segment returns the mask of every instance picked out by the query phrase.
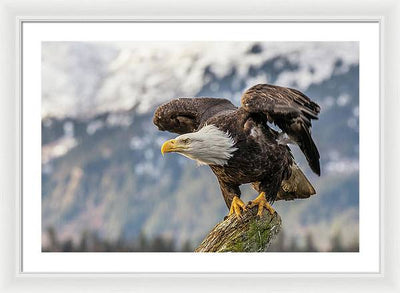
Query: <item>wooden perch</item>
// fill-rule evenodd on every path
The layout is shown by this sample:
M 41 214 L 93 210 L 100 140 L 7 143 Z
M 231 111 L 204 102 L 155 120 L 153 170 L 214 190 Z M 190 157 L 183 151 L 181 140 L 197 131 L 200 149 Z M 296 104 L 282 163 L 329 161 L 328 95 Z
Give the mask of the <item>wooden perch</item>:
M 262 218 L 257 216 L 257 206 L 242 213 L 242 219 L 237 219 L 235 215 L 230 216 L 215 226 L 202 242 L 195 250 L 195 252 L 262 252 L 267 251 L 271 241 L 279 232 L 281 228 L 281 218 L 276 212 L 272 216 L 268 210 L 264 210 Z

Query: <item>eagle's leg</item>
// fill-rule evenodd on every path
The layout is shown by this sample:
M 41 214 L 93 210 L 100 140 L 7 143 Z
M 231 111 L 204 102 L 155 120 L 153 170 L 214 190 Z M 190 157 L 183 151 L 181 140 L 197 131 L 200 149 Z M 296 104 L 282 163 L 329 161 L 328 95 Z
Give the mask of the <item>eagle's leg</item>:
M 230 209 L 228 216 L 235 214 L 237 218 L 241 219 L 241 208 L 244 212 L 246 210 L 246 206 L 244 202 L 237 196 L 234 196 L 233 200 L 232 198 L 232 201 Z
M 257 215 L 260 217 L 262 217 L 263 209 L 264 208 L 268 209 L 271 214 L 271 215 L 275 213 L 275 211 L 266 199 L 265 192 L 261 192 L 254 200 L 249 202 L 249 207 L 251 208 L 255 206 L 258 206 L 258 210 Z

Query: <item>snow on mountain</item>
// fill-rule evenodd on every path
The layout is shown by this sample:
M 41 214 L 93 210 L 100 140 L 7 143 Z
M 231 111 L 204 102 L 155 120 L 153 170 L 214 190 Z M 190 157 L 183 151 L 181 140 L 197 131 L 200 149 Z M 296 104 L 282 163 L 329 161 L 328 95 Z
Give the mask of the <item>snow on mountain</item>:
M 273 42 L 256 44 L 247 42 L 223 42 L 123 43 L 45 42 L 42 47 L 42 116 L 67 117 L 88 117 L 108 111 L 127 110 L 137 105 L 140 113 L 149 111 L 156 105 L 178 96 L 192 96 L 199 92 L 204 84 L 208 82 L 209 76 L 204 73 L 210 70 L 216 78 L 224 78 L 234 69 L 237 82 L 233 84 L 236 95 L 234 101 L 238 103 L 242 89 L 241 81 L 247 88 L 259 82 L 268 82 L 268 76 L 261 73 L 254 77 L 248 74 L 251 69 L 283 55 L 294 67 L 291 71 L 286 70 L 279 74 L 275 83 L 284 86 L 293 86 L 304 91 L 312 84 L 317 84 L 331 77 L 334 71 L 342 73 L 348 71 L 350 66 L 358 63 L 358 43 L 348 42 L 327 43 L 311 42 L 298 43 L 294 42 Z M 282 59 L 273 64 L 278 69 L 285 65 Z M 211 89 L 218 93 L 218 84 L 212 84 Z M 339 104 L 345 103 L 345 97 L 340 97 Z
M 160 157 L 160 145 L 174 134 L 158 131 L 152 123 L 152 111 L 161 103 L 179 96 L 205 95 L 228 98 L 238 105 L 243 90 L 257 83 L 271 83 L 300 89 L 321 105 L 320 120 L 313 123 L 313 135 L 321 154 L 322 177 L 318 177 L 311 174 L 304 157 L 296 146 L 292 148 L 297 161 L 317 189 L 317 195 L 305 201 L 277 202 L 275 206 L 284 220 L 284 228 L 287 239 L 304 238 L 309 233 L 314 234 L 318 248 L 326 251 L 338 225 L 347 224 L 342 236 L 349 241 L 358 236 L 358 130 L 359 126 L 358 89 L 358 44 L 353 42 L 261 43 L 228 42 L 130 43 L 44 42 L 42 48 L 42 214 L 43 231 L 52 226 L 58 231 L 60 239 L 79 241 L 80 235 L 86 231 L 93 231 L 103 238 L 115 241 L 120 237 L 135 238 L 142 230 L 149 236 L 172 235 L 178 244 L 188 240 L 197 243 L 227 212 L 214 176 L 206 167 L 200 167 L 180 156 Z M 246 202 L 254 196 L 254 190 L 244 188 L 243 197 Z

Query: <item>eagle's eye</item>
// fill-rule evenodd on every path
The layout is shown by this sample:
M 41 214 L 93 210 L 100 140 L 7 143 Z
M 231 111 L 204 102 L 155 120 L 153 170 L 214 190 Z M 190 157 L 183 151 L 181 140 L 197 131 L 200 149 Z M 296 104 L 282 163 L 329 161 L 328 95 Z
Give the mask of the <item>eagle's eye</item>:
M 186 138 L 181 141 L 185 144 L 186 144 L 190 143 L 190 139 L 188 138 Z

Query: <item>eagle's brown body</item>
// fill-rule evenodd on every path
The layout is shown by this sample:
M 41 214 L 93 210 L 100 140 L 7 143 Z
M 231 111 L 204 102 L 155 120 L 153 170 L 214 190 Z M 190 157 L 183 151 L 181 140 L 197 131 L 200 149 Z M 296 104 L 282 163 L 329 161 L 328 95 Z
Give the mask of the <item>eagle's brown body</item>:
M 234 196 L 240 197 L 239 185 L 252 182 L 254 188 L 260 192 L 264 192 L 268 201 L 283 199 L 305 198 L 315 193 L 315 190 L 295 163 L 289 147 L 285 144 L 280 143 L 280 134 L 268 126 L 268 122 L 273 122 L 295 142 L 299 145 L 306 157 L 312 170 L 319 175 L 320 171 L 319 162 L 319 153 L 311 137 L 311 119 L 316 119 L 319 112 L 319 106 L 301 93 L 292 89 L 268 85 L 257 85 L 246 91 L 242 97 L 242 106 L 238 108 L 226 99 L 206 98 L 182 98 L 174 100 L 161 106 L 156 110 L 153 121 L 160 129 L 182 134 L 196 131 L 207 125 L 214 125 L 221 131 L 229 133 L 235 143 L 237 149 L 224 165 L 209 165 L 216 176 L 226 203 L 229 209 Z
M 276 142 L 277 134 L 257 120 L 256 115 L 252 115 L 242 108 L 219 114 L 209 119 L 207 123 L 215 125 L 220 129 L 231 134 L 232 138 L 236 143 L 237 150 L 227 164 L 223 166 L 209 165 L 217 177 L 223 194 L 228 206 L 230 206 L 231 199 L 236 195 L 240 195 L 239 185 L 249 183 L 259 183 L 259 188 L 256 190 L 266 192 L 267 199 L 274 201 L 282 181 L 289 178 L 293 161 L 290 151 L 285 145 L 281 145 Z

